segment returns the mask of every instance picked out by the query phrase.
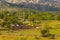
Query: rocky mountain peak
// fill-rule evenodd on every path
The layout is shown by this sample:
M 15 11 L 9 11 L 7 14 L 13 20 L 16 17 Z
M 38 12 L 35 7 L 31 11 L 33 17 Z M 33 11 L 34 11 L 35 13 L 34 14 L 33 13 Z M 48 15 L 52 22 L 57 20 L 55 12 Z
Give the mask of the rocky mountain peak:
M 60 12 L 60 0 L 0 0 L 0 7 L 8 7 L 6 6 L 10 7 L 21 8 L 28 8 L 36 10 L 48 10 L 46 11 L 51 10 L 57 10 L 58 11 L 59 10 Z
M 22 3 L 39 3 L 39 0 L 6 0 L 7 2 L 12 3 L 17 3 L 15 4 Z

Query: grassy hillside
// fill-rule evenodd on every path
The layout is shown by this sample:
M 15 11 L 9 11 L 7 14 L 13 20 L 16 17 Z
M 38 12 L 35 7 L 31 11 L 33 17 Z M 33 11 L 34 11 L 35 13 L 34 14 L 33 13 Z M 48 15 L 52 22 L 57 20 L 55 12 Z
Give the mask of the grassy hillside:
M 59 40 L 60 38 L 60 13 L 58 12 L 54 12 L 42 11 L 38 12 L 40 11 L 36 11 L 27 9 L 18 9 L 12 8 L 14 9 L 4 9 L 0 10 L 0 40 Z
M 28 28 L 34 28 L 40 24 L 41 22 L 41 20 L 60 20 L 60 13 L 58 12 L 54 12 L 42 11 L 41 12 L 27 9 L 28 10 L 24 9 L 16 9 L 12 8 L 14 9 L 4 9 L 0 11 L 0 27 L 3 28 L 11 29 L 14 28 L 12 29 L 16 28 L 17 26 L 21 29 L 22 28 L 26 28 L 24 27 Z M 26 27 L 21 26 L 24 25 Z M 19 27 L 20 26 L 22 27 Z M 27 27 L 27 26 L 28 26 L 29 27 Z M 17 28 L 17 29 L 18 29 L 19 28 Z
M 59 27 L 60 26 L 59 24 L 60 24 L 60 21 L 55 21 L 53 20 L 53 21 L 50 20 L 50 21 L 44 21 L 41 23 L 43 25 L 39 26 L 39 28 L 34 28 L 34 29 L 21 29 L 16 31 L 0 31 L 0 40 L 59 40 L 60 39 L 59 33 L 60 34 L 60 27 Z M 45 29 L 46 26 L 48 26 L 48 27 L 53 27 L 53 28 L 49 28 L 49 34 L 52 34 L 52 35 L 45 37 L 44 36 L 43 37 L 41 32 L 42 30 Z M 47 25 L 48 23 L 49 25 Z M 44 28 L 42 29 L 42 28 Z M 54 36 L 55 35 L 55 36 Z

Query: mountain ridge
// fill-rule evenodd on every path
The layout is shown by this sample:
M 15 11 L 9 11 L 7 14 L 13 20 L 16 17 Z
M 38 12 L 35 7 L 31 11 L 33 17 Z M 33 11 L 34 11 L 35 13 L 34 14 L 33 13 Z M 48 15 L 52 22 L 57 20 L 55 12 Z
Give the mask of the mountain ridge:
M 58 7 L 53 6 L 55 5 L 52 6 L 40 4 L 32 3 L 19 3 L 19 4 L 7 2 L 7 0 L 6 1 L 4 0 L 0 0 L 0 7 L 5 7 L 18 8 L 27 8 L 36 10 L 43 11 L 60 11 L 60 8 Z
M 18 4 L 25 3 L 26 4 L 30 3 L 37 4 L 46 5 L 53 6 L 51 5 L 58 6 L 59 8 L 60 4 L 60 0 L 6 0 L 6 2 L 13 3 L 14 4 Z

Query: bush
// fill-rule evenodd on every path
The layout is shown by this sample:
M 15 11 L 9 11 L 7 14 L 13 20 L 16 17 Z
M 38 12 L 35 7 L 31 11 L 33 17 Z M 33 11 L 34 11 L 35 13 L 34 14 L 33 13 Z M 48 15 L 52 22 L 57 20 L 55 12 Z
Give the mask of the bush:
M 43 37 L 49 37 L 50 36 L 49 33 L 50 35 L 49 31 L 49 27 L 47 25 L 46 28 L 42 30 L 41 29 L 41 33 Z

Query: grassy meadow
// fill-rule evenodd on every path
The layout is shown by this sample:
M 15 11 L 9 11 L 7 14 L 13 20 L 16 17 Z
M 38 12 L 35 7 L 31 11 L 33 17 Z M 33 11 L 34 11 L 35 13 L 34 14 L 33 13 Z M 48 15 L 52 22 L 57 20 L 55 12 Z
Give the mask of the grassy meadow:
M 12 9 L 14 10 L 10 9 L 6 9 L 4 10 L 0 10 L 0 40 L 60 40 L 60 13 L 59 12 L 55 12 L 55 15 L 54 12 L 41 12 L 32 10 L 20 9 Z

